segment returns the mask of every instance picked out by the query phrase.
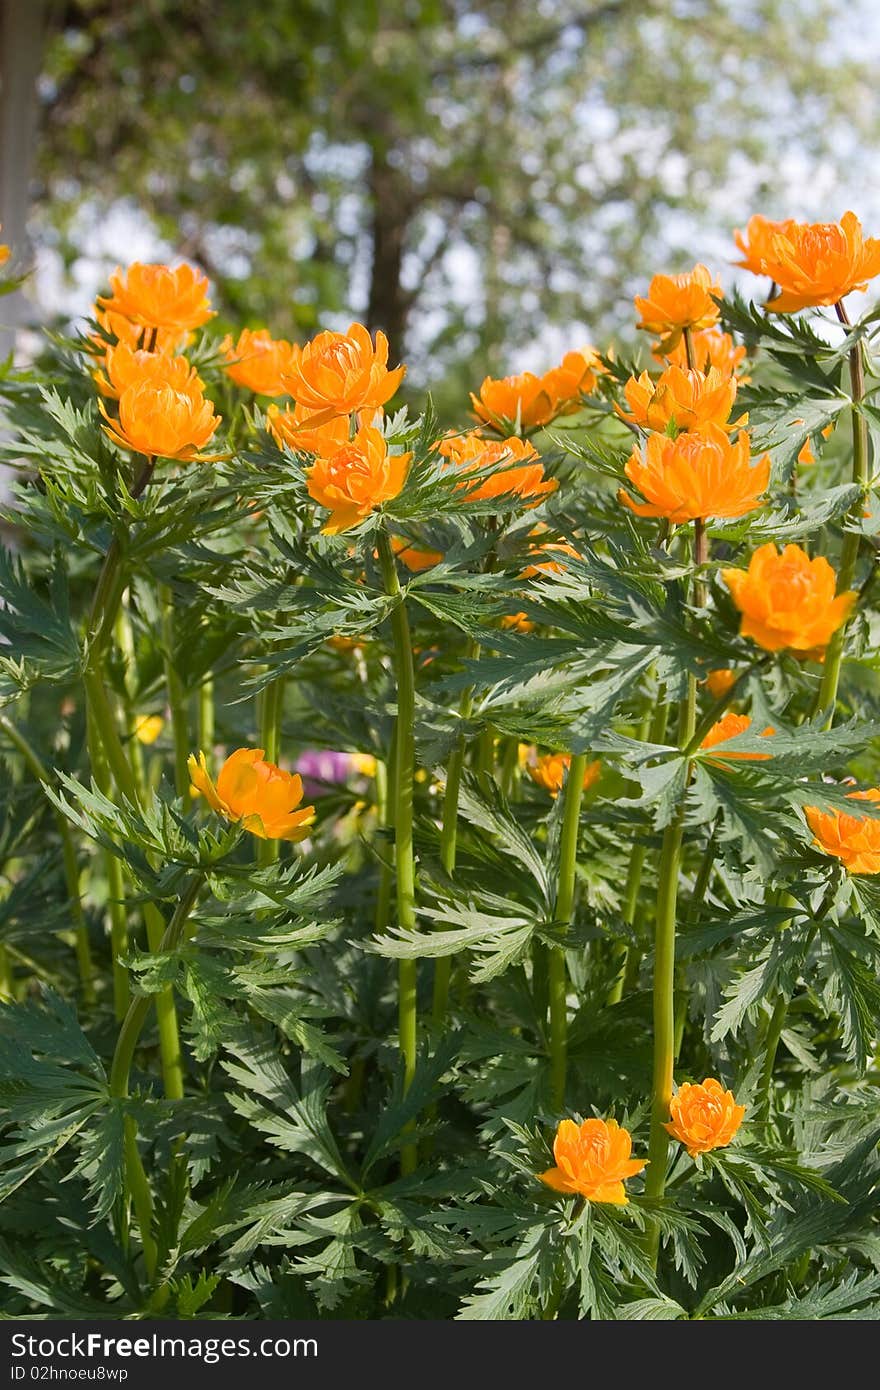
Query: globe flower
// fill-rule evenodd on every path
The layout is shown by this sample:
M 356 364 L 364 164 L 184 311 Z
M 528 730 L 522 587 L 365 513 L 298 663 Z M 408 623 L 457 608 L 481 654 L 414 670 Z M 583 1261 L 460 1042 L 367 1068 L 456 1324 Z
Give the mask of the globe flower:
M 183 357 L 163 350 L 153 351 L 132 347 L 124 341 L 108 346 L 103 356 L 102 368 L 93 373 L 98 390 L 106 397 L 116 399 L 130 386 L 149 381 L 161 385 L 166 385 L 177 391 L 187 392 L 191 386 L 201 390 L 202 384 L 194 367 Z
M 224 818 L 241 826 L 259 838 L 298 841 L 306 838 L 315 819 L 314 806 L 301 807 L 303 788 L 301 776 L 287 772 L 264 759 L 264 750 L 240 748 L 226 759 L 215 783 L 208 772 L 204 753 L 189 756 L 188 765 L 192 787 L 204 796 L 213 810 Z
M 135 735 L 140 743 L 149 746 L 156 742 L 164 726 L 164 721 L 160 715 L 142 715 L 136 719 L 134 729 Z
M 806 655 L 821 654 L 836 630 L 845 623 L 857 598 L 857 592 L 851 591 L 835 596 L 836 574 L 824 557 L 810 558 L 800 546 L 788 543 L 780 554 L 771 542 L 754 551 L 747 570 L 725 569 L 720 571 L 742 616 L 740 634 L 751 638 L 766 651 L 789 650 Z
M 406 369 L 402 366 L 388 370 L 388 342 L 385 334 L 377 331 L 375 346 L 366 328 L 354 322 L 345 333 L 323 331 L 301 348 L 295 348 L 289 370 L 282 375 L 284 388 L 304 411 L 310 411 L 326 419 L 367 408 L 375 409 L 384 405 L 397 391 Z
M 484 470 L 497 465 L 497 471 L 470 484 L 464 482 L 459 485 L 466 489 L 468 500 L 477 501 L 516 495 L 533 507 L 558 486 L 557 480 L 545 478 L 543 465 L 534 447 L 528 442 L 516 436 L 500 440 L 486 440 L 474 431 L 463 435 L 452 436 L 441 442 L 440 452 L 447 454 L 464 473 Z
M 180 331 L 198 328 L 215 315 L 208 302 L 209 282 L 203 273 L 184 263 L 174 269 L 161 264 L 144 264 L 135 262 L 124 272 L 118 267 L 110 277 L 112 295 L 97 299 L 101 307 L 147 329 L 170 329 Z
M 525 611 L 520 611 L 514 614 L 502 617 L 500 621 L 500 626 L 504 629 L 525 633 L 533 631 L 536 627 L 536 623 L 529 619 Z
M 214 413 L 214 405 L 203 396 L 199 387 L 193 383 L 186 389 L 177 389 L 159 381 L 147 380 L 126 387 L 118 399 L 118 419 L 111 418 L 102 401 L 98 406 L 108 423 L 104 428 L 106 434 L 123 449 L 149 456 L 188 461 L 210 461 L 220 458 L 221 454 L 205 454 L 199 452 L 214 434 L 222 419 Z
M 298 405 L 292 410 L 281 410 L 276 404 L 270 404 L 267 411 L 268 427 L 280 448 L 287 447 L 293 452 L 321 455 L 331 454 L 348 443 L 350 434 L 349 421 L 347 415 L 337 415 L 327 420 L 323 414 L 304 410 Z
M 731 690 L 737 679 L 737 671 L 730 669 L 717 669 L 710 672 L 706 678 L 705 683 L 710 694 L 716 700 L 720 700 Z
M 540 560 L 536 560 L 526 566 L 520 577 L 526 579 L 542 575 L 563 573 L 567 567 L 560 557 L 566 555 L 578 559 L 582 558 L 577 549 L 569 543 L 559 541 L 544 543 L 530 546 L 529 555 L 546 557 Z
M 529 372 L 498 379 L 485 377 L 477 397 L 471 392 L 471 401 L 477 418 L 502 433 L 510 434 L 508 426 L 512 424 L 516 430 L 547 425 L 557 414 L 557 401 L 545 379 Z
M 687 1146 L 690 1157 L 729 1145 L 739 1129 L 745 1114 L 745 1107 L 737 1104 L 731 1091 L 724 1089 L 716 1079 L 708 1078 L 701 1084 L 683 1083 L 672 1097 L 670 1104 L 671 1121 L 664 1126 L 671 1135 Z
M 712 296 L 721 297 L 721 287 L 704 264 L 697 264 L 692 271 L 677 275 L 655 275 L 650 283 L 647 296 L 634 298 L 635 307 L 641 317 L 636 327 L 661 336 L 662 350 L 667 351 L 679 343 L 684 329 L 701 330 L 709 328 L 719 320 L 719 308 Z
M 734 237 L 743 259 L 737 263 L 759 275 L 767 275 L 775 283 L 776 291 L 765 307 L 775 312 L 794 313 L 806 307 L 836 304 L 854 290 L 865 291 L 868 282 L 880 273 L 880 239 L 863 238 L 860 220 L 849 210 L 838 223 L 799 223 L 792 219 L 774 222 L 757 215 L 750 218 L 745 233 L 735 230 Z
M 864 816 L 850 815 L 837 809 L 823 811 L 815 807 L 805 807 L 806 819 L 814 835 L 814 842 L 826 853 L 840 859 L 849 874 L 880 874 L 880 820 Z M 880 789 L 851 792 L 848 798 L 880 802 Z
M 629 379 L 623 390 L 631 411 L 627 414 L 617 403 L 614 408 L 623 420 L 646 431 L 654 431 L 671 435 L 683 432 L 701 432 L 710 424 L 726 430 L 738 428 L 747 422 L 747 414 L 732 423 L 728 422 L 737 392 L 737 382 L 733 376 L 724 376 L 713 367 L 706 373 L 669 366 L 655 382 L 646 371 Z
M 752 720 L 747 716 L 728 711 L 722 718 L 714 723 L 700 744 L 701 749 L 714 748 L 746 732 L 751 726 Z M 724 760 L 765 760 L 773 755 L 753 752 L 739 752 L 732 749 L 724 752 Z M 776 731 L 769 726 L 762 731 L 762 737 L 770 736 Z
M 561 790 L 571 762 L 571 754 L 554 753 L 539 755 L 535 749 L 531 749 L 527 757 L 526 768 L 533 780 L 555 799 Z M 598 779 L 601 773 L 601 760 L 595 760 L 587 764 L 584 774 L 583 785 L 585 790 L 592 786 Z
M 737 345 L 731 336 L 717 327 L 700 331 L 692 331 L 690 336 L 691 358 L 693 369 L 704 373 L 712 366 L 724 376 L 737 376 L 741 383 L 746 383 L 751 379 L 742 373 L 741 369 L 747 354 L 745 346 Z M 662 343 L 655 343 L 652 347 L 652 353 L 656 359 L 685 369 L 689 366 L 686 346 L 682 337 L 676 345 L 664 352 Z
M 318 456 L 312 466 L 306 470 L 308 492 L 312 499 L 330 511 L 330 519 L 322 529 L 328 534 L 337 534 L 356 525 L 383 503 L 397 496 L 403 488 L 412 454 L 406 453 L 390 456 L 386 439 L 381 431 L 371 426 L 361 426 L 352 440 L 325 456 Z
M 443 553 L 424 546 L 412 543 L 399 536 L 391 536 L 391 543 L 392 553 L 413 573 L 419 573 L 431 568 L 442 561 Z
M 580 1195 L 593 1202 L 623 1205 L 628 1201 L 624 1186 L 625 1180 L 639 1173 L 646 1166 L 646 1160 L 631 1159 L 632 1140 L 630 1133 L 614 1120 L 588 1119 L 579 1124 L 569 1119 L 559 1122 L 552 1152 L 557 1165 L 538 1175 L 539 1179 L 557 1192 Z
M 741 432 L 734 444 L 718 425 L 706 425 L 701 433 L 685 433 L 674 438 L 659 434 L 650 434 L 643 448 L 635 448 L 625 468 L 626 475 L 648 501 L 637 502 L 622 488 L 618 499 L 639 516 L 666 518 L 675 525 L 705 517 L 736 518 L 756 509 L 769 483 L 771 458 L 766 454 L 752 467 L 750 463 L 750 441 L 747 433 Z
M 587 346 L 580 350 L 565 353 L 560 365 L 546 372 L 542 379 L 544 387 L 551 399 L 558 403 L 558 413 L 571 413 L 579 409 L 581 396 L 589 394 L 595 390 L 598 376 L 605 372 L 598 353 L 593 347 Z
M 296 353 L 294 346 L 285 339 L 274 340 L 268 330 L 255 330 L 243 329 L 236 343 L 228 335 L 220 346 L 227 363 L 225 368 L 227 375 L 238 385 L 264 396 L 278 396 L 286 393 L 282 378 L 292 367 Z
M 143 347 L 147 336 L 153 341 L 152 351 L 174 353 L 186 344 L 194 335 L 175 328 L 165 329 L 148 329 L 118 313 L 101 309 L 96 303 L 91 314 L 107 336 L 116 338 L 118 344 L 124 344 L 133 350 Z M 101 336 L 93 334 L 91 341 L 96 351 L 103 355 L 111 345 Z

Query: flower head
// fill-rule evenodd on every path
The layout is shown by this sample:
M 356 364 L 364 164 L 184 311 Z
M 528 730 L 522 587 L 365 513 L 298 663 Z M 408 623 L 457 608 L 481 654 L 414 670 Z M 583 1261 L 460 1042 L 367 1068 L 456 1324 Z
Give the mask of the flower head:
M 561 790 L 571 762 L 571 755 L 558 753 L 538 754 L 537 749 L 531 749 L 527 757 L 526 767 L 532 779 L 555 799 Z M 585 791 L 597 781 L 601 773 L 601 760 L 595 760 L 587 764 L 584 774 L 583 785 Z
M 772 542 L 753 552 L 747 570 L 725 569 L 720 571 L 742 616 L 740 632 L 768 651 L 789 650 L 807 655 L 823 651 L 834 633 L 847 619 L 857 596 L 854 590 L 835 596 L 836 578 L 834 570 L 824 557 L 810 558 L 800 546 L 788 543 L 780 554 Z
M 537 452 L 530 443 L 516 436 L 500 440 L 487 440 L 473 431 L 465 434 L 448 436 L 440 445 L 440 452 L 450 458 L 462 473 L 469 473 L 494 468 L 494 472 L 471 483 L 464 481 L 459 485 L 467 490 L 468 500 L 478 501 L 507 496 L 517 496 L 533 506 L 558 486 L 557 480 L 545 478 L 543 465 Z
M 188 765 L 192 786 L 202 794 L 215 812 L 260 838 L 299 841 L 307 836 L 315 818 L 314 806 L 301 807 L 303 788 L 301 779 L 264 760 L 264 750 L 240 748 L 227 758 L 215 783 L 208 772 L 204 753 L 189 756 Z
M 712 366 L 724 376 L 736 375 L 743 384 L 751 379 L 741 371 L 747 352 L 746 347 L 735 343 L 731 335 L 716 327 L 692 332 L 690 340 L 692 368 L 705 373 Z M 686 346 L 682 337 L 676 345 L 664 351 L 662 342 L 652 345 L 652 354 L 659 360 L 688 370 L 688 360 Z
M 799 223 L 791 218 L 777 223 L 755 214 L 749 221 L 745 233 L 735 230 L 734 237 L 743 259 L 737 263 L 760 275 L 768 275 L 778 289 L 765 307 L 776 312 L 793 313 L 806 307 L 834 304 L 854 290 L 865 291 L 868 281 L 880 274 L 880 239 L 863 238 L 860 220 L 849 210 L 838 223 Z
M 110 277 L 112 295 L 98 298 L 98 304 L 104 309 L 119 315 L 144 328 L 157 329 L 189 330 L 200 326 L 213 316 L 208 297 L 209 285 L 207 276 L 185 263 L 173 269 L 163 264 L 144 264 L 135 262 L 124 272 L 118 267 Z
M 103 356 L 102 369 L 94 372 L 95 382 L 105 397 L 117 399 L 128 387 L 149 381 L 159 385 L 166 385 L 177 391 L 187 392 L 192 386 L 201 391 L 201 382 L 196 371 L 185 357 L 164 350 L 152 351 L 133 347 L 121 341 L 114 345 L 108 345 Z
M 825 812 L 815 807 L 805 807 L 806 819 L 814 835 L 814 842 L 826 853 L 839 859 L 850 874 L 880 874 L 880 819 L 847 814 L 835 808 Z M 880 801 L 880 788 L 849 793 L 850 799 Z
M 729 711 L 710 728 L 700 745 L 701 749 L 711 749 L 723 744 L 750 729 L 752 721 L 750 717 Z M 772 753 L 739 752 L 732 749 L 723 751 L 723 760 L 764 760 L 770 758 Z M 762 731 L 762 737 L 770 736 L 776 731 L 769 726 Z
M 329 455 L 349 442 L 350 429 L 348 415 L 336 415 L 327 420 L 325 414 L 304 410 L 298 405 L 292 410 L 281 410 L 275 403 L 268 405 L 267 414 L 268 427 L 280 448 L 287 447 L 293 452 Z
M 0 267 L 7 262 L 11 254 L 11 248 L 6 244 L 0 242 Z M 0 230 L 2 230 L 2 226 L 0 226 Z
M 701 1084 L 683 1083 L 672 1097 L 670 1104 L 671 1121 L 664 1126 L 668 1132 L 686 1146 L 691 1157 L 729 1145 L 739 1129 L 745 1114 L 745 1107 L 737 1104 L 732 1091 L 724 1089 L 716 1079 L 708 1078 Z
M 223 456 L 219 454 L 207 455 L 199 452 L 212 438 L 222 419 L 214 413 L 213 404 L 204 397 L 198 385 L 192 382 L 186 389 L 178 389 L 158 381 L 148 379 L 128 386 L 121 393 L 118 404 L 118 419 L 112 419 L 101 401 L 100 409 L 108 423 L 104 428 L 108 436 L 123 449 L 150 456 L 171 459 L 209 461 Z
M 160 715 L 141 715 L 136 719 L 134 731 L 139 742 L 145 745 L 152 745 L 160 735 L 164 726 L 164 720 Z
M 588 1119 L 579 1124 L 569 1119 L 563 1119 L 559 1124 L 554 1142 L 553 1151 L 556 1166 L 538 1175 L 543 1182 L 558 1192 L 581 1195 L 589 1201 L 622 1205 L 628 1203 L 623 1182 L 643 1170 L 647 1160 L 631 1159 L 632 1140 L 630 1133 L 614 1120 Z
M 663 517 L 676 524 L 707 517 L 736 518 L 756 509 L 769 482 L 770 458 L 766 454 L 752 467 L 750 463 L 750 442 L 748 434 L 742 431 L 734 443 L 718 425 L 707 425 L 701 433 L 686 433 L 673 438 L 660 434 L 649 435 L 643 449 L 636 447 L 625 469 L 626 475 L 648 501 L 640 504 L 622 489 L 618 499 L 639 516 Z
M 732 425 L 729 420 L 737 392 L 737 379 L 712 368 L 706 373 L 669 366 L 655 382 L 646 371 L 638 377 L 631 377 L 623 389 L 630 411 L 629 415 L 619 406 L 615 407 L 622 419 L 643 429 L 672 435 L 688 431 L 704 431 L 710 424 L 729 431 L 745 424 L 748 416 L 742 416 Z
M 383 503 L 397 496 L 403 488 L 411 458 L 411 453 L 389 455 L 387 442 L 381 431 L 371 426 L 361 426 L 353 439 L 326 456 L 318 456 L 312 466 L 306 470 L 308 492 L 311 498 L 330 511 L 331 517 L 323 529 L 326 534 L 337 534 L 356 525 Z
M 595 390 L 598 376 L 605 372 L 599 353 L 590 345 L 582 349 L 571 351 L 565 354 L 560 365 L 547 371 L 542 379 L 545 390 L 557 404 L 557 414 L 573 413 L 580 407 L 580 396 L 589 394 Z
M 544 378 L 528 371 L 520 374 L 498 379 L 487 377 L 483 380 L 478 397 L 471 392 L 471 401 L 476 415 L 481 421 L 504 434 L 510 434 L 509 426 L 520 429 L 547 425 L 555 416 L 557 402 Z
M 548 541 L 529 546 L 529 555 L 543 558 L 533 560 L 522 572 L 521 578 L 525 579 L 547 574 L 559 574 L 564 572 L 567 566 L 561 557 L 565 555 L 578 559 L 582 558 L 577 549 L 569 543 L 560 541 Z M 529 535 L 539 535 L 542 528 L 535 528 Z
M 706 678 L 705 683 L 710 694 L 715 700 L 719 700 L 729 692 L 738 678 L 736 670 L 731 669 L 717 669 L 709 672 Z
M 637 327 L 661 336 L 661 346 L 666 352 L 679 342 L 684 329 L 701 330 L 709 328 L 719 320 L 719 308 L 712 296 L 721 297 L 721 287 L 704 264 L 697 264 L 692 271 L 672 276 L 657 274 L 651 280 L 647 297 L 635 297 L 635 306 L 641 317 Z
M 391 543 L 392 553 L 413 573 L 422 572 L 435 566 L 443 560 L 443 552 L 436 551 L 425 546 L 413 543 L 399 536 L 391 536 Z
M 226 337 L 221 346 L 227 364 L 225 369 L 229 377 L 237 384 L 259 395 L 278 396 L 285 394 L 286 388 L 282 378 L 291 370 L 296 354 L 296 348 L 286 340 L 272 338 L 268 330 L 255 330 L 243 329 L 235 344 L 230 336 Z
M 304 411 L 309 411 L 328 419 L 334 415 L 349 414 L 358 410 L 383 406 L 397 391 L 406 367 L 388 368 L 388 342 L 385 334 L 377 331 L 375 346 L 366 328 L 354 322 L 345 333 L 326 331 L 320 333 L 301 348 L 295 348 L 289 370 L 284 375 L 284 388 Z
M 520 611 L 514 614 L 508 615 L 501 618 L 500 625 L 503 629 L 519 632 L 526 633 L 534 630 L 536 626 L 535 622 L 529 619 L 525 611 Z
M 124 344 L 133 350 L 143 348 L 146 341 L 154 339 L 152 352 L 176 353 L 195 335 L 177 328 L 157 329 L 147 328 L 118 313 L 102 309 L 96 303 L 91 314 L 107 336 L 115 338 L 118 344 Z M 96 334 L 90 339 L 95 351 L 103 355 L 109 346 L 105 338 Z

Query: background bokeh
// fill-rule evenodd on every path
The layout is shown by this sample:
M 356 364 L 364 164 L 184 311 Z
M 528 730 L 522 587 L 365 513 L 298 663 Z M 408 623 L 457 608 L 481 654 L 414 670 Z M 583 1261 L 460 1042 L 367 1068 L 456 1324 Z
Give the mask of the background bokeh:
M 189 257 L 209 272 L 221 314 L 216 327 L 266 324 L 277 334 L 303 338 L 320 326 L 345 327 L 353 316 L 389 333 L 395 358 L 408 361 L 410 393 L 432 390 L 443 414 L 461 413 L 466 390 L 486 374 L 549 365 L 569 346 L 632 337 L 632 295 L 653 271 L 705 261 L 730 285 L 736 280 L 730 231 L 752 212 L 833 220 L 852 205 L 870 234 L 880 227 L 879 138 L 880 9 L 874 0 L 360 0 L 78 0 L 2 0 L 0 219 L 22 266 L 34 263 L 26 300 L 2 306 L 5 321 L 64 322 L 85 312 L 116 262 Z

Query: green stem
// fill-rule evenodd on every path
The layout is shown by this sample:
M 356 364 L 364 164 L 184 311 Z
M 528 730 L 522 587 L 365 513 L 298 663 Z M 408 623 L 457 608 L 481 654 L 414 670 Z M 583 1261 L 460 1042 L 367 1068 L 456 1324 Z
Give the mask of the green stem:
M 263 748 L 266 761 L 277 764 L 280 752 L 281 732 L 285 680 L 284 676 L 278 676 L 263 689 L 260 704 L 260 744 Z M 279 855 L 280 841 L 272 839 L 258 839 L 257 844 L 257 862 L 261 865 L 267 865 L 277 861 Z
M 0 944 L 0 1001 L 7 1002 L 14 1002 L 15 998 L 13 969 L 8 950 L 5 944 Z
M 125 901 L 122 862 L 111 849 L 103 851 L 107 890 L 106 905 L 110 923 L 110 947 L 115 1020 L 120 1021 L 124 1018 L 129 1002 L 129 983 L 128 972 L 123 962 L 128 950 L 128 921 Z M 109 797 L 111 792 L 110 772 L 97 731 L 93 708 L 89 705 L 87 709 L 87 733 L 89 757 L 93 778 L 102 794 Z
M 209 757 L 215 742 L 215 722 L 214 689 L 213 677 L 208 673 L 203 679 L 199 688 L 198 701 L 198 740 L 199 748 L 204 750 Z
M 863 507 L 869 472 L 869 437 L 867 420 L 861 408 L 865 388 L 862 343 L 855 343 L 849 355 L 852 402 L 851 412 L 852 444 L 852 480 L 861 490 L 849 513 L 849 519 L 857 519 Z M 815 712 L 827 711 L 826 728 L 830 728 L 833 722 L 848 623 L 843 623 L 834 634 L 827 648 L 822 677 L 815 704 Z M 857 533 L 847 532 L 844 536 L 838 582 L 838 592 L 842 594 L 853 588 L 861 538 Z M 835 307 L 840 322 L 847 328 L 851 326 L 843 302 L 839 301 Z
M 379 764 L 377 764 L 377 816 L 378 824 L 386 829 L 393 829 L 394 821 L 394 808 L 393 801 L 389 796 L 389 790 L 394 788 L 396 781 L 396 728 L 392 730 L 387 763 L 384 766 L 384 774 L 380 781 Z M 380 870 L 375 917 L 375 931 L 377 935 L 383 935 L 388 925 L 390 913 L 391 896 L 394 879 L 393 872 L 384 855 Z
M 770 1021 L 765 1042 L 765 1056 L 758 1089 L 758 1103 L 757 1108 L 759 1113 L 766 1113 L 769 1107 L 773 1073 L 779 1044 L 785 1024 L 789 1002 L 787 994 L 783 992 L 777 998 Z
M 167 586 L 161 586 L 160 594 L 162 641 L 165 678 L 171 717 L 174 757 L 175 788 L 177 795 L 186 805 L 189 797 L 190 781 L 187 763 L 191 748 L 188 724 L 188 705 L 185 689 L 175 662 L 174 613 L 174 604 L 172 592 Z
M 395 776 L 393 788 L 397 911 L 398 926 L 404 931 L 413 931 L 416 927 L 413 831 L 414 736 L 415 698 L 413 660 L 407 612 L 387 531 L 383 527 L 378 534 L 378 552 L 386 592 L 395 602 L 391 614 L 397 696 Z M 399 967 L 399 1044 L 404 1065 L 403 1092 L 408 1090 L 415 1074 L 417 1038 L 417 961 L 401 959 Z M 401 1170 L 404 1175 L 412 1173 L 417 1165 L 417 1147 L 412 1141 L 404 1141 L 401 1151 Z
M 459 735 L 449 757 L 442 809 L 440 844 L 441 865 L 449 878 L 454 875 L 457 850 L 458 812 L 460 788 L 466 750 L 466 741 L 463 731 Z M 447 1011 L 453 960 L 451 956 L 437 958 L 435 962 L 432 1007 L 432 1021 L 437 1026 L 441 1026 Z M 459 705 L 459 718 L 463 721 L 469 718 L 473 702 L 473 689 L 469 688 L 462 693 Z M 465 653 L 465 660 L 475 660 L 479 655 L 479 645 L 471 639 Z
M 87 1005 L 95 1002 L 94 972 L 88 932 L 88 925 L 82 905 L 79 882 L 80 877 L 76 851 L 69 823 L 59 811 L 55 810 L 54 814 L 62 846 L 62 859 L 70 911 L 74 924 L 74 942 L 83 1000 Z M 0 714 L 0 726 L 37 781 L 47 788 L 51 783 L 50 774 L 27 739 L 6 715 Z
M 575 896 L 579 825 L 587 758 L 585 753 L 572 756 L 565 783 L 558 884 L 554 916 L 557 922 L 571 928 Z M 549 980 L 549 1033 L 551 1068 L 551 1096 L 554 1109 L 558 1112 L 564 1108 L 567 1064 L 567 972 L 564 946 L 554 946 L 550 949 L 548 966 Z
M 117 645 L 125 663 L 123 708 L 128 754 L 138 794 L 138 799 L 143 803 L 145 792 L 145 780 L 142 748 L 137 736 L 137 718 L 133 697 L 136 686 L 136 656 L 134 638 L 126 601 L 128 593 L 123 593 L 114 624 Z
M 660 860 L 655 929 L 655 949 L 653 999 L 654 1050 L 649 1164 L 646 1181 L 646 1196 L 653 1199 L 662 1197 L 665 1187 L 669 1136 L 663 1125 L 668 1121 L 672 1093 L 675 1051 L 675 944 L 677 900 L 685 813 L 685 798 L 683 795 L 673 819 L 665 830 Z M 687 695 L 681 707 L 679 721 L 679 746 L 686 750 L 694 737 L 696 719 L 696 679 L 692 675 L 688 677 Z M 652 1221 L 649 1234 L 649 1254 L 655 1265 L 659 1249 L 659 1227 Z

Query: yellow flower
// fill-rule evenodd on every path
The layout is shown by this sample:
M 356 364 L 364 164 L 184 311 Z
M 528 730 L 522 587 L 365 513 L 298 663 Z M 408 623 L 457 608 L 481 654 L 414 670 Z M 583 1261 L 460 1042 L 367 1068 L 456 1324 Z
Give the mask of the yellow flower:
M 559 1193 L 578 1194 L 593 1202 L 623 1205 L 628 1202 L 623 1181 L 641 1172 L 647 1161 L 631 1159 L 632 1140 L 630 1133 L 614 1120 L 588 1119 L 579 1124 L 569 1119 L 564 1119 L 559 1123 L 553 1149 L 556 1166 L 538 1175 L 539 1179 Z
M 160 715 L 142 715 L 135 720 L 135 735 L 140 742 L 145 745 L 152 745 L 160 735 L 164 726 L 164 721 Z
M 287 772 L 264 759 L 264 750 L 240 748 L 227 758 L 215 783 L 208 772 L 204 752 L 189 756 L 188 765 L 192 786 L 203 795 L 216 813 L 260 838 L 285 840 L 295 842 L 306 838 L 315 819 L 314 806 L 301 807 L 303 788 L 301 776 Z

